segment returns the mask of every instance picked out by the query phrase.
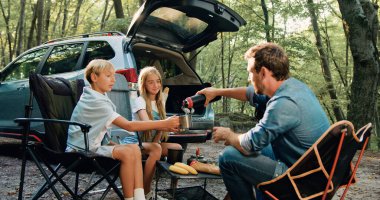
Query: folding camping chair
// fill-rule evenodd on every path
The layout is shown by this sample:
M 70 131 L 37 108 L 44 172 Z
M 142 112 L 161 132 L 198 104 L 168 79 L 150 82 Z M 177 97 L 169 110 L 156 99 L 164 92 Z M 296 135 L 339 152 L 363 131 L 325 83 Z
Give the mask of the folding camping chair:
M 332 125 L 304 154 L 299 160 L 295 163 L 282 175 L 272 180 L 258 184 L 258 188 L 265 194 L 272 199 L 323 199 L 332 199 L 338 188 L 342 186 L 347 187 L 341 199 L 344 199 L 346 193 L 349 187 L 355 180 L 355 174 L 368 141 L 371 131 L 371 124 L 368 124 L 362 128 L 355 134 L 353 125 L 348 121 L 341 121 Z M 354 168 L 351 162 L 358 149 L 362 149 Z
M 104 199 L 111 188 L 116 192 L 120 199 L 124 199 L 122 193 L 115 184 L 118 177 L 120 162 L 116 160 L 91 153 L 88 149 L 88 139 L 87 134 L 90 128 L 89 125 L 68 121 L 77 102 L 83 90 L 84 83 L 83 80 L 68 81 L 62 78 L 50 78 L 34 73 L 30 75 L 30 87 L 31 91 L 30 106 L 31 108 L 33 94 L 39 106 L 44 119 L 28 118 L 19 118 L 14 120 L 23 127 L 24 136 L 23 141 L 24 152 L 20 182 L 19 199 L 22 199 L 26 160 L 25 161 L 26 154 L 29 154 L 43 176 L 46 182 L 42 186 L 35 194 L 33 199 L 37 199 L 50 189 L 52 190 L 57 199 L 62 199 L 55 185 L 58 181 L 74 199 L 80 199 L 91 191 L 96 186 L 105 179 L 109 185 L 100 199 Z M 80 126 L 84 134 L 86 151 L 80 152 L 65 152 L 67 137 L 68 126 L 72 124 Z M 31 122 L 44 122 L 45 128 L 45 136 L 42 143 L 32 142 L 28 141 L 28 136 Z M 95 172 L 102 175 L 100 179 L 90 186 L 82 193 L 78 194 L 79 180 L 79 173 L 92 173 Z M 75 179 L 74 192 L 62 178 L 70 172 L 76 172 L 76 177 Z M 49 176 L 42 166 L 41 162 L 46 166 L 51 175 Z

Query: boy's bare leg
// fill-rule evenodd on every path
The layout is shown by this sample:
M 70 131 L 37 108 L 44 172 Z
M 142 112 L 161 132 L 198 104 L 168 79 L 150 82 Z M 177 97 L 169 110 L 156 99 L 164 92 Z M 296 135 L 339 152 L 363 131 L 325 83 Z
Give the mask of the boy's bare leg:
M 134 181 L 140 177 L 138 176 L 142 177 L 142 173 L 135 172 L 135 166 L 138 161 L 137 156 L 141 156 L 141 154 L 136 155 L 136 153 L 135 148 L 139 149 L 137 145 L 116 145 L 114 149 L 113 154 L 114 158 L 120 161 L 121 162 L 120 169 L 120 180 L 122 185 L 122 189 L 124 194 L 124 197 L 129 198 L 133 197 L 134 193 L 134 188 L 138 188 L 139 187 L 135 184 L 139 182 Z M 141 182 L 140 188 L 142 188 L 142 179 Z M 139 164 L 140 162 L 141 164 L 141 158 L 140 160 Z
M 134 169 L 135 177 L 134 175 L 135 182 L 134 182 L 135 187 L 133 188 L 143 188 L 143 174 L 142 161 L 141 157 L 142 159 L 141 151 L 137 144 L 135 145 L 133 145 L 134 154 L 136 157 L 134 164 Z

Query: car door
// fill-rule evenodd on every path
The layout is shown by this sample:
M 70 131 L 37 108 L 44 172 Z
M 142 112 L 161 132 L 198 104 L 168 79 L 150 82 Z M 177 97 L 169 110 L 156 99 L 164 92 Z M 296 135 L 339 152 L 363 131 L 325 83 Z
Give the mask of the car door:
M 233 32 L 238 31 L 240 27 L 247 23 L 242 17 L 227 6 L 215 0 L 183 0 L 179 1 L 167 0 L 147 0 L 134 15 L 128 30 L 127 35 L 132 38 L 130 44 L 136 39 L 140 39 L 151 42 L 163 47 L 169 47 L 184 53 L 192 51 L 217 39 L 217 32 Z
M 43 59 L 45 55 L 48 50 L 48 47 L 35 50 L 33 50 L 22 55 L 9 65 L 1 72 L 0 85 L 0 126 L 13 126 L 17 125 L 12 121 L 18 117 L 24 117 L 24 106 L 28 103 L 29 91 L 29 83 L 28 79 L 29 73 L 37 71 L 38 67 Z

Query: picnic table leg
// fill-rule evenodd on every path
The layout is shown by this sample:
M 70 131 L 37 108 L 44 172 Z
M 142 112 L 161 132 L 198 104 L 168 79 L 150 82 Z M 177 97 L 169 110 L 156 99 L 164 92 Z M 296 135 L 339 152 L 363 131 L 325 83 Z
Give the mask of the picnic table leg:
M 175 194 L 178 183 L 178 179 L 174 177 L 171 177 L 171 184 L 170 188 L 172 189 L 172 196 L 173 200 L 175 199 Z

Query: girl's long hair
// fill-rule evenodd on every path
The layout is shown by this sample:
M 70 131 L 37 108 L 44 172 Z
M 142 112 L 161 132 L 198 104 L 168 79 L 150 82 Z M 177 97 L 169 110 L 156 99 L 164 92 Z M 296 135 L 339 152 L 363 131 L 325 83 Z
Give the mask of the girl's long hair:
M 161 120 L 166 118 L 166 114 L 165 107 L 163 100 L 162 82 L 162 78 L 159 72 L 155 67 L 151 66 L 147 66 L 142 69 L 139 76 L 138 81 L 140 96 L 145 100 L 146 104 L 146 111 L 150 120 L 154 120 L 153 117 L 152 105 L 151 101 L 148 97 L 148 92 L 146 89 L 146 80 L 148 76 L 149 75 L 153 74 L 159 77 L 159 78 L 161 82 L 161 86 L 160 90 L 155 97 L 156 104 L 158 109 L 158 113 Z M 143 136 L 143 140 L 146 141 L 152 137 L 152 131 L 145 131 Z M 168 133 L 163 131 L 161 139 L 163 139 L 167 140 L 167 137 Z

